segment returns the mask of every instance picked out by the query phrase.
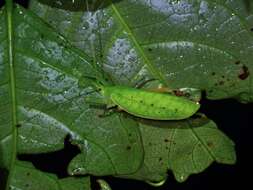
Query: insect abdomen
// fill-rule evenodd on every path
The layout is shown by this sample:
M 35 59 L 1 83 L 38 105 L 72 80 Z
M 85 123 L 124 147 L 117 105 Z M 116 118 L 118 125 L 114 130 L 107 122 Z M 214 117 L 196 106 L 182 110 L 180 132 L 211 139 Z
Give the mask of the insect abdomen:
M 111 97 L 112 101 L 122 109 L 127 112 L 133 115 L 148 119 L 163 120 L 178 120 L 187 118 L 191 116 L 199 109 L 200 105 L 196 103 L 185 98 L 179 97 L 173 95 L 147 91 L 136 89 L 127 88 L 121 87 L 122 88 L 115 89 L 111 91 Z

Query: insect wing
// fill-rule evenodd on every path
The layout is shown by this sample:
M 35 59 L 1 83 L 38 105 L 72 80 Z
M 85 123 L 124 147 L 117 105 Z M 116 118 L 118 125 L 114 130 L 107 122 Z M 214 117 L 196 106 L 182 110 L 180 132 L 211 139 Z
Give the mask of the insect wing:
M 162 120 L 178 120 L 187 118 L 191 116 L 199 109 L 200 105 L 187 99 L 183 97 L 177 97 L 177 96 L 160 93 L 155 92 L 151 92 L 143 90 L 127 88 L 118 88 L 118 90 L 114 89 L 112 93 L 111 92 L 111 97 L 112 101 L 122 109 L 127 112 L 133 115 L 140 117 L 149 119 Z

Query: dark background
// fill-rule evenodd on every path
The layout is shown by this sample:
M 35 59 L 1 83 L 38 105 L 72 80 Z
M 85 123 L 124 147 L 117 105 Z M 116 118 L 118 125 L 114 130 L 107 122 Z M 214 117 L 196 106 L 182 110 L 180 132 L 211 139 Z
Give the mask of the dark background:
M 253 104 L 241 104 L 234 100 L 228 100 L 212 101 L 204 99 L 201 103 L 202 105 L 200 112 L 204 113 L 218 125 L 219 129 L 225 133 L 230 138 L 234 141 L 236 145 L 237 161 L 236 165 L 226 165 L 214 163 L 202 173 L 190 176 L 186 182 L 182 183 L 176 182 L 172 174 L 169 171 L 169 177 L 166 183 L 161 187 L 153 187 L 143 182 L 132 180 L 121 179 L 110 177 L 104 177 L 110 184 L 113 190 L 127 190 L 131 189 L 148 190 L 196 190 L 209 190 L 218 189 L 224 187 L 228 188 L 253 189 L 252 176 L 253 169 L 252 165 L 253 158 L 252 154 L 253 146 L 252 127 L 253 129 Z M 54 153 L 28 156 L 20 154 L 19 159 L 32 161 L 35 167 L 43 171 L 55 173 L 60 177 L 68 176 L 65 170 L 70 160 L 79 152 L 77 148 L 68 143 L 66 138 L 65 149 Z M 6 171 L 1 170 L 0 173 L 0 183 L 4 182 Z M 27 1 L 18 0 L 19 3 L 26 7 L 27 5 Z M 92 178 L 94 189 L 98 189 L 94 178 Z M 0 8 L 3 4 L 3 0 L 0 0 Z M 2 184 L 0 184 L 0 190 L 4 189 Z

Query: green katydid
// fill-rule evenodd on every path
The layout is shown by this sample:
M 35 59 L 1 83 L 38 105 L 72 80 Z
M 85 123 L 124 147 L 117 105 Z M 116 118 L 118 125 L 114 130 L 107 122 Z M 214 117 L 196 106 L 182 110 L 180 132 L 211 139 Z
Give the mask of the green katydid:
M 97 88 L 99 92 L 103 97 L 103 101 L 102 102 L 110 107 L 117 106 L 121 110 L 123 110 L 128 113 L 135 116 L 148 119 L 161 120 L 178 120 L 185 119 L 191 116 L 196 113 L 200 106 L 201 105 L 197 102 L 192 101 L 184 97 L 179 97 L 175 95 L 171 94 L 150 91 L 139 89 L 123 86 L 118 85 L 112 86 L 95 83 L 94 84 Z

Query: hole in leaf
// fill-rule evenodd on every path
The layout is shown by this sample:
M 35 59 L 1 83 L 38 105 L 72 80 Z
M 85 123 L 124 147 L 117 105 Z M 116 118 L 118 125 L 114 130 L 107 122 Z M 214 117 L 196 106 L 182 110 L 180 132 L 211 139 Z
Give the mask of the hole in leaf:
M 240 63 L 239 59 L 238 61 L 235 62 L 236 65 L 239 65 Z
M 17 4 L 24 6 L 22 7 L 28 8 L 29 1 L 20 0 L 16 0 L 15 3 L 19 3 Z
M 24 154 L 18 155 L 19 160 L 28 161 L 32 162 L 35 167 L 40 170 L 43 171 L 56 174 L 59 178 L 63 178 L 68 176 L 67 172 L 67 168 L 69 163 L 80 151 L 77 146 L 72 145 L 69 140 L 71 138 L 67 135 L 64 142 L 64 149 L 55 152 L 49 153 L 37 154 L 31 155 L 33 154 Z M 30 175 L 28 172 L 26 175 Z
M 98 184 L 96 180 L 98 179 L 92 176 L 90 176 L 91 185 L 91 189 L 94 190 L 92 189 L 96 190 L 100 190 L 101 188 L 99 184 L 99 182 Z M 104 177 L 99 177 L 102 178 Z
M 8 176 L 8 171 L 5 169 L 0 168 L 0 189 L 5 189 L 6 184 Z
M 131 146 L 127 146 L 126 148 L 127 150 L 131 150 Z

